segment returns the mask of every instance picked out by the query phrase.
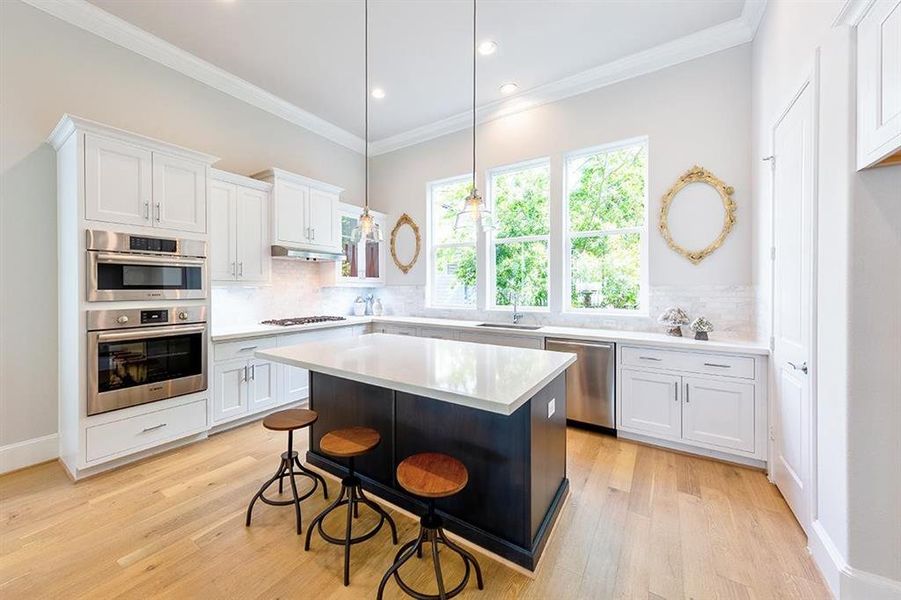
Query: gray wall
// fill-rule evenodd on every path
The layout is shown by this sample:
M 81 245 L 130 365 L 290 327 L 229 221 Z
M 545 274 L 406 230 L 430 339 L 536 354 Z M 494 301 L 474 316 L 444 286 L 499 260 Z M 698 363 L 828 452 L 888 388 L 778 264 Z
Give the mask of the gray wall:
M 273 165 L 345 187 L 344 201 L 361 204 L 363 160 L 360 155 L 70 25 L 16 0 L 0 1 L 0 117 L 0 285 L 0 446 L 57 432 L 56 318 L 56 219 L 55 154 L 44 140 L 63 114 L 67 112 L 222 157 L 216 167 L 248 175 Z

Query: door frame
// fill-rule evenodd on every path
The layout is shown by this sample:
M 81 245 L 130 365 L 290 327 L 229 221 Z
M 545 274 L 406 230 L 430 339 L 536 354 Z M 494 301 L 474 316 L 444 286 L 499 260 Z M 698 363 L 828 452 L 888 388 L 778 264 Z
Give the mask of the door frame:
M 811 229 L 810 284 L 810 305 L 808 375 L 810 410 L 808 438 L 809 466 L 807 494 L 805 500 L 807 504 L 809 522 L 800 524 L 809 537 L 809 529 L 818 518 L 817 507 L 818 486 L 817 479 L 817 408 L 818 404 L 817 383 L 818 361 L 817 331 L 818 313 L 817 309 L 818 265 L 819 143 L 820 87 L 820 47 L 814 50 L 813 58 L 802 79 L 770 128 L 770 156 L 762 159 L 771 160 L 775 154 L 775 137 L 777 128 L 806 89 L 810 88 L 812 94 L 811 109 L 813 166 L 812 181 Z M 769 422 L 767 476 L 771 483 L 775 484 L 773 474 L 773 458 L 775 454 L 776 399 L 775 384 L 776 365 L 772 362 L 775 340 L 773 326 L 775 322 L 776 300 L 775 280 L 776 190 L 775 169 L 779 167 L 771 162 L 770 175 L 770 259 L 768 263 L 770 284 L 770 327 L 769 344 L 771 355 L 768 382 L 768 403 Z

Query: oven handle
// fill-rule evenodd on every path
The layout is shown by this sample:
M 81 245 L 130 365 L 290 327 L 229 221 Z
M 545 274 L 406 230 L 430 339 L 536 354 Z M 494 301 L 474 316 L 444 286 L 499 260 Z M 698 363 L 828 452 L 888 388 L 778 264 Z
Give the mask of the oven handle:
M 122 340 L 167 337 L 184 334 L 197 333 L 205 333 L 207 328 L 206 324 L 200 324 L 196 325 L 191 325 L 144 328 L 138 328 L 128 331 L 100 332 L 96 334 L 98 341 L 113 341 Z
M 176 267 L 185 266 L 203 266 L 206 259 L 180 256 L 178 257 L 131 254 L 109 253 L 102 252 L 96 254 L 96 262 L 106 264 L 144 265 L 163 266 L 172 266 Z

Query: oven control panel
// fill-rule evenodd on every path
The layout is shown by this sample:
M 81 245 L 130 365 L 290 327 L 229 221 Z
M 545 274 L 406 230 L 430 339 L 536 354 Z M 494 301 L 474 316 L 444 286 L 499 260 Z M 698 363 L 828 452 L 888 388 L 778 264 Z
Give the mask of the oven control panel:
M 157 310 L 140 310 L 140 320 L 141 324 L 160 323 L 164 323 L 169 322 L 169 309 L 161 309 Z
M 139 308 L 135 309 L 87 310 L 87 331 L 94 331 L 167 325 L 172 326 L 205 323 L 207 319 L 207 306 L 186 306 L 180 307 L 143 309 Z
M 176 254 L 178 250 L 178 244 L 176 239 L 156 238 L 151 237 L 129 236 L 129 250 L 137 252 L 159 252 Z

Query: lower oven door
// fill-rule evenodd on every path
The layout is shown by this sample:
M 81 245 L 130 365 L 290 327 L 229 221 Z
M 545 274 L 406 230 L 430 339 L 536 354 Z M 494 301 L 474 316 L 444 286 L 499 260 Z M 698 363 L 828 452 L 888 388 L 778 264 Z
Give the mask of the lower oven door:
M 87 301 L 174 299 L 206 299 L 206 259 L 197 257 L 144 255 L 131 253 L 103 252 L 89 250 L 87 270 Z
M 205 390 L 207 386 L 206 352 L 207 344 L 207 324 L 149 327 L 125 331 L 93 331 L 88 333 L 88 379 L 87 412 L 89 416 Z

